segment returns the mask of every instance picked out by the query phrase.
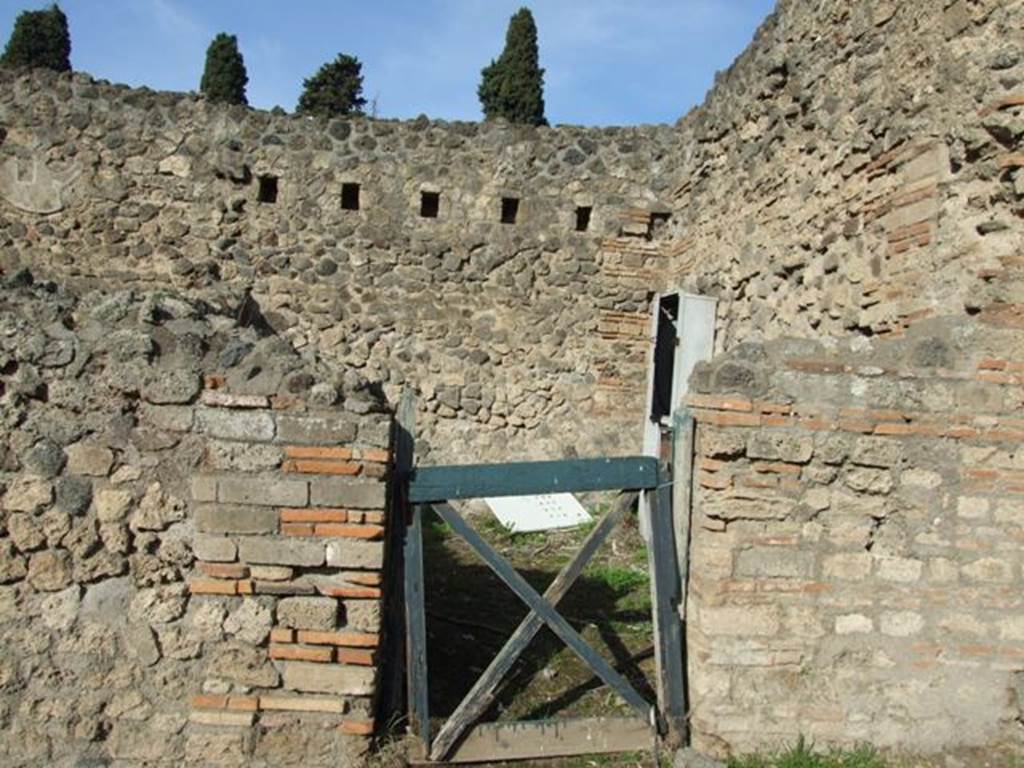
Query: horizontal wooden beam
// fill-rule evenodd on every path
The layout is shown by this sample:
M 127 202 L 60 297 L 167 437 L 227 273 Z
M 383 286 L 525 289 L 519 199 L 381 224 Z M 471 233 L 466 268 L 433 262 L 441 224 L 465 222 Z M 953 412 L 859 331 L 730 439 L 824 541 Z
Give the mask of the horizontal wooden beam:
M 447 759 L 446 764 L 457 764 L 552 758 L 591 754 L 643 751 L 651 749 L 655 736 L 652 726 L 641 718 L 597 718 L 551 721 L 494 723 L 480 725 L 473 728 L 452 755 Z
M 431 503 L 462 499 L 611 490 L 637 490 L 654 488 L 657 484 L 657 460 L 651 457 L 627 457 L 493 464 L 459 465 L 416 468 L 411 474 L 408 499 L 412 503 Z

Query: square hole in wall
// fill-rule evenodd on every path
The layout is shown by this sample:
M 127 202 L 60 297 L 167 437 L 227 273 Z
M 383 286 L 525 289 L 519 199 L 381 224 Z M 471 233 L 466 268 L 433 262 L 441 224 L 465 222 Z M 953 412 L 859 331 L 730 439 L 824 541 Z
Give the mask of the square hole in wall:
M 420 216 L 426 218 L 437 218 L 439 214 L 440 198 L 440 192 L 421 191 L 421 195 Z
M 276 203 L 278 192 L 278 177 L 270 175 L 260 175 L 258 178 L 258 187 L 257 198 L 259 203 Z
M 592 211 L 592 206 L 579 206 L 576 208 L 575 221 L 575 231 L 580 232 L 585 232 L 589 229 Z
M 360 185 L 356 183 L 347 182 L 342 184 L 341 203 L 342 209 L 356 211 L 360 210 Z
M 519 207 L 519 198 L 503 197 L 501 205 L 501 223 L 506 224 L 516 224 Z

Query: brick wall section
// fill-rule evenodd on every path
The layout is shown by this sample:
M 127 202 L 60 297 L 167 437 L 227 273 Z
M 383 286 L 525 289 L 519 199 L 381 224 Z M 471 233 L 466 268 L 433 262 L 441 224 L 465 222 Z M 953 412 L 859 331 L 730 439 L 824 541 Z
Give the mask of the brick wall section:
M 694 736 L 697 746 L 712 751 L 761 749 L 805 735 L 821 744 L 865 742 L 928 754 L 956 747 L 988 748 L 1015 740 L 1024 704 L 1024 607 L 1021 545 L 1024 540 L 1024 393 L 1020 334 L 962 320 L 929 321 L 898 340 L 825 346 L 804 341 L 748 345 L 696 371 L 689 406 L 699 423 L 687 630 Z
M 383 586 L 386 486 L 388 478 L 390 417 L 384 413 L 365 416 L 307 409 L 298 401 L 278 402 L 263 396 L 229 394 L 218 377 L 207 377 L 196 419 L 208 442 L 205 465 L 192 477 L 191 494 L 197 529 L 195 569 L 187 585 L 192 597 L 232 611 L 235 604 L 250 601 L 273 616 L 268 635 L 253 638 L 251 661 L 266 671 L 266 677 L 253 682 L 209 669 L 191 698 L 191 726 L 200 729 L 271 729 L 297 725 L 315 731 L 333 729 L 347 739 L 370 737 L 373 733 Z
M 382 574 L 391 418 L 386 406 L 354 370 L 334 371 L 301 357 L 279 338 L 238 323 L 237 316 L 163 289 L 152 293 L 92 293 L 84 300 L 59 286 L 10 281 L 0 291 L 0 407 L 6 427 L 0 445 L 0 681 L 0 765 L 22 768 L 50 765 L 182 765 L 210 766 L 359 765 L 374 730 L 374 702 L 382 650 L 381 605 L 387 590 Z
M 678 123 L 681 147 L 675 158 L 669 275 L 673 285 L 719 299 L 718 351 L 728 350 L 743 342 L 792 337 L 811 338 L 896 335 L 925 318 L 982 311 L 1021 324 L 1020 254 L 1022 241 L 1019 220 L 1024 194 L 1024 135 L 1020 131 L 1024 58 L 994 53 L 1017 37 L 1024 5 L 1020 0 L 952 0 L 939 8 L 929 2 L 819 3 L 779 0 L 750 47 L 717 80 L 704 103 Z M 1016 271 L 1015 284 L 995 273 Z
M 650 301 L 654 290 L 663 290 L 670 244 L 666 236 L 669 213 L 628 208 L 620 213 L 618 234 L 602 240 L 598 257 L 600 275 L 614 285 L 618 301 L 599 300 L 596 328 L 592 340 L 592 366 L 596 384 L 593 396 L 585 409 L 603 420 L 633 411 L 638 419 L 642 416 L 636 409 L 644 400 L 651 339 Z M 633 307 L 629 312 L 621 309 L 629 303 Z M 624 452 L 620 446 L 615 452 Z

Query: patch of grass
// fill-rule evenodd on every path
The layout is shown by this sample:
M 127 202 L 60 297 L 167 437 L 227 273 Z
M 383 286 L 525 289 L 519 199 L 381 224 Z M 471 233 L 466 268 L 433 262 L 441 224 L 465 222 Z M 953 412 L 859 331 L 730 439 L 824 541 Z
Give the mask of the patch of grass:
M 453 531 L 450 525 L 438 517 L 431 515 L 424 519 L 424 540 L 427 545 L 434 544 L 440 544 L 453 535 Z
M 649 586 L 649 575 L 643 571 L 611 565 L 596 565 L 587 569 L 587 575 L 602 582 L 618 597 L 622 597 L 639 588 Z
M 801 737 L 795 745 L 783 751 L 768 755 L 755 755 L 736 758 L 731 758 L 727 764 L 727 768 L 893 768 L 890 764 L 878 754 L 874 747 L 864 746 L 850 751 L 840 750 L 832 750 L 822 753 L 818 752 Z
M 513 534 L 498 521 L 497 518 L 490 514 L 482 514 L 480 515 L 474 515 L 470 522 L 480 535 L 492 543 L 495 539 L 504 540 L 508 540 L 512 538 Z
M 607 765 L 616 768 L 654 768 L 654 763 L 650 752 L 629 752 L 623 753 L 588 755 L 558 759 L 550 759 L 538 761 L 495 763 L 481 764 L 487 768 L 602 768 Z M 671 756 L 663 755 L 658 768 L 672 768 Z

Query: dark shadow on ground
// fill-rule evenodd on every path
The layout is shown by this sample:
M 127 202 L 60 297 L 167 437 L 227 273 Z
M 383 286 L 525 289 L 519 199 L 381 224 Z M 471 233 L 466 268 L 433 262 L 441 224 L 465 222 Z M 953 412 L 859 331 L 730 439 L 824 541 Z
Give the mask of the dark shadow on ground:
M 453 533 L 443 537 L 428 525 L 425 540 L 425 566 L 429 686 L 431 719 L 438 723 L 452 713 L 528 612 L 525 606 L 488 567 L 478 560 Z M 582 699 L 604 685 L 548 628 L 539 632 L 506 679 L 491 710 L 483 716 L 484 721 L 501 719 L 534 720 L 573 716 L 621 713 L 594 711 L 595 702 Z M 648 678 L 653 667 L 653 639 L 650 634 L 650 611 L 621 606 L 625 594 L 603 580 L 583 574 L 557 608 L 573 627 L 650 702 L 656 698 Z M 542 593 L 558 571 L 560 564 L 534 559 L 541 567 L 522 567 L 531 560 L 528 552 L 512 557 L 510 561 L 537 591 Z

